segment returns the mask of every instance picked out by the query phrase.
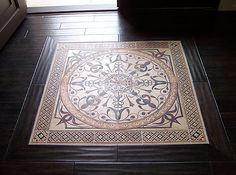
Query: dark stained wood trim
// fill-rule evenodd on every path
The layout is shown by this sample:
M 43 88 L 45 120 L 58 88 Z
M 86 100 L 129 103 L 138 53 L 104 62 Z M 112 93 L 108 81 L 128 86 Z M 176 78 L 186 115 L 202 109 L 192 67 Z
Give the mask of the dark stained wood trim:
M 45 84 L 46 82 L 46 81 L 53 58 L 56 46 L 56 41 L 51 37 L 47 37 L 46 40 L 43 50 L 41 53 L 37 66 L 36 71 L 35 69 L 35 74 L 32 81 L 32 84 Z
M 6 159 L 8 160 L 29 161 L 73 161 L 116 161 L 117 154 L 116 146 L 98 146 L 100 147 L 94 146 L 52 146 L 28 145 L 31 133 L 38 107 L 39 106 L 44 87 L 44 85 L 32 85 L 28 93 L 19 119 L 17 123 L 17 127 L 13 135 Z
M 81 162 L 75 164 L 74 174 L 77 175 L 82 175 L 80 174 L 87 175 L 95 174 L 110 175 L 158 175 L 181 175 L 185 174 L 192 175 L 207 175 L 211 174 L 210 166 L 209 163 L 187 162 L 178 162 L 180 163 L 173 162 L 167 163 L 169 162 L 161 162 L 163 163 L 155 162 L 102 162 Z
M 73 175 L 74 167 L 74 163 L 56 162 L 27 162 L 29 163 L 15 162 L 10 163 L 8 162 L 0 162 L 0 166 L 1 172 L 2 174 L 13 175 Z M 12 166 L 13 164 L 14 166 L 14 167 Z
M 186 58 L 188 63 L 192 78 L 194 82 L 205 82 L 207 81 L 207 77 L 206 72 L 205 72 L 202 64 L 201 59 L 198 52 L 193 39 L 182 39 L 182 43 Z

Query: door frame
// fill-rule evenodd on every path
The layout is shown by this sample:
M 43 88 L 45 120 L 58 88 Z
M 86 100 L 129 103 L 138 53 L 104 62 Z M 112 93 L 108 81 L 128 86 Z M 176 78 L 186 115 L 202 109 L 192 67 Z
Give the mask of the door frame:
M 13 0 L 14 4 L 15 2 L 16 9 L 15 11 L 10 17 L 3 25 L 4 26 L 0 26 L 0 41 L 1 39 L 0 45 L 0 49 L 2 48 L 21 23 L 25 17 L 27 13 L 27 8 L 25 0 Z

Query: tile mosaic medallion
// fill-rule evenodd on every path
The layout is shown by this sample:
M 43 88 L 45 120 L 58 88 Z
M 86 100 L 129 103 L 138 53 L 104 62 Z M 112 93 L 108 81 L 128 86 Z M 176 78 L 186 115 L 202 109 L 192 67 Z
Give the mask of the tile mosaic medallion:
M 123 144 L 207 144 L 208 140 L 187 62 L 180 41 L 152 41 L 148 42 L 125 42 L 103 43 L 58 43 L 53 59 L 45 88 L 43 93 L 30 140 L 30 144 L 76 145 Z

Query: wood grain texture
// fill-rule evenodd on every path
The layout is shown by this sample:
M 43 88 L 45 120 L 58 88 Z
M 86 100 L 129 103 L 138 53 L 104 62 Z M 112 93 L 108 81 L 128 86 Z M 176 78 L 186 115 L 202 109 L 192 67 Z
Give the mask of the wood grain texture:
M 124 162 L 119 162 L 113 163 L 109 162 L 99 163 L 91 163 L 85 162 L 87 163 L 76 163 L 75 166 L 75 172 L 74 170 L 75 175 L 87 175 L 94 174 L 94 173 L 98 175 L 147 175 L 145 174 L 154 175 L 185 175 L 183 174 L 190 175 L 208 175 L 212 172 L 210 172 L 210 167 L 208 163 L 164 163 L 166 162 L 161 163 L 145 162 L 147 163 L 134 162 L 130 163 Z
M 117 155 L 117 147 L 115 146 L 72 146 L 53 146 L 53 147 L 49 145 L 45 146 L 32 145 L 28 145 L 35 117 L 37 113 L 38 106 L 39 106 L 44 87 L 44 85 L 32 85 L 28 93 L 27 92 L 27 97 L 21 112 L 21 116 L 25 116 L 19 118 L 16 129 L 12 138 L 10 146 L 8 150 L 8 154 L 7 159 L 14 160 L 20 160 L 27 161 L 32 160 L 37 161 L 41 160 L 46 161 L 89 161 L 93 160 L 94 161 L 116 161 Z
M 182 40 L 183 48 L 185 53 L 186 59 L 188 63 L 192 78 L 193 82 L 205 82 L 207 81 L 207 77 L 206 73 L 202 64 L 202 61 L 199 54 L 195 44 L 193 40 L 184 40 L 184 39 Z
M 141 2 L 137 2 L 134 0 L 118 0 L 118 7 L 119 7 L 125 10 L 125 9 L 130 8 L 170 8 L 197 8 L 195 7 L 204 8 L 211 8 L 215 9 L 218 7 L 219 1 L 217 0 L 180 0 L 177 2 L 173 0 L 160 1 L 150 0 L 145 1 L 147 2 L 139 1 Z
M 52 151 L 50 148 L 42 146 L 36 147 L 27 145 L 30 129 L 34 119 L 17 121 L 23 129 L 22 134 L 26 134 L 23 139 L 15 138 L 15 146 L 7 148 L 25 96 L 45 42 L 51 30 L 67 29 L 68 34 L 75 29 L 85 28 L 94 31 L 94 28 L 117 28 L 118 33 L 114 35 L 103 35 L 93 32 L 94 34 L 74 36 L 73 41 L 81 42 L 88 41 L 118 41 L 157 40 L 172 40 L 179 39 L 188 41 L 194 37 L 197 46 L 221 114 L 222 119 L 233 148 L 236 152 L 235 131 L 236 108 L 235 93 L 236 85 L 234 81 L 236 77 L 235 70 L 235 59 L 236 54 L 235 41 L 236 37 L 235 33 L 236 13 L 221 13 L 208 20 L 209 24 L 205 25 L 195 25 L 193 18 L 190 24 L 191 18 L 184 18 L 176 21 L 164 15 L 158 16 L 151 15 L 150 19 L 163 17 L 162 23 L 158 20 L 153 23 L 151 28 L 149 20 L 144 17 L 136 18 L 123 15 L 116 12 L 102 13 L 45 14 L 29 15 L 4 48 L 0 53 L 0 140 L 0 158 L 6 161 L 1 166 L 1 170 L 9 169 L 8 174 L 20 172 L 31 174 L 38 172 L 43 174 L 64 174 L 73 172 L 73 163 L 77 162 L 73 173 L 78 174 L 94 174 L 95 171 L 101 174 L 122 174 L 133 173 L 146 174 L 145 172 L 152 174 L 158 174 L 163 173 L 165 168 L 167 174 L 195 174 L 195 172 L 202 174 L 235 174 L 235 162 L 230 160 L 219 154 L 214 154 L 228 149 L 224 145 L 220 144 L 220 148 L 213 147 L 207 148 L 200 146 L 197 152 L 179 147 L 175 147 L 176 155 L 166 149 L 152 147 L 146 148 L 142 147 L 101 147 L 98 149 L 94 147 L 82 147 L 78 148 L 58 147 Z M 197 72 L 193 66 L 191 71 L 199 87 L 197 92 L 201 97 L 203 111 L 208 107 L 212 108 L 215 102 L 210 100 L 213 97 L 209 91 L 210 96 L 203 96 L 209 89 L 208 85 L 203 83 L 207 81 L 204 72 Z M 35 113 L 45 81 L 44 77 L 37 77 L 35 80 L 34 90 L 30 91 L 33 99 L 25 103 L 32 103 L 33 108 L 25 111 L 27 113 Z M 222 136 L 218 130 L 210 132 L 212 140 L 218 141 Z M 56 33 L 54 37 L 61 41 L 65 40 L 70 41 L 72 36 L 63 36 Z M 190 157 L 195 162 L 186 165 L 183 161 Z M 165 156 L 176 160 L 172 163 L 162 161 L 169 161 Z M 192 60 L 191 62 L 201 68 L 201 64 Z M 184 50 L 191 55 L 197 54 L 189 50 Z M 180 27 L 183 23 L 188 24 L 187 28 Z M 169 26 L 166 21 L 171 19 L 172 23 Z M 45 69 L 42 69 L 42 73 L 48 69 L 45 62 Z M 40 161 L 31 164 L 31 160 Z M 108 15 L 117 16 L 109 19 Z M 53 161 L 61 161 L 60 165 Z M 7 160 L 5 157 L 7 150 L 8 150 Z M 52 161 L 49 164 L 43 161 Z M 63 153 L 58 155 L 58 150 Z M 68 164 L 64 161 L 72 161 Z M 212 119 L 205 119 L 214 122 Z M 154 161 L 158 161 L 157 166 Z M 136 160 L 140 162 L 132 162 Z
M 234 161 L 228 162 L 230 161 L 225 161 L 227 162 L 212 162 L 211 165 L 212 173 L 215 175 L 234 175 L 236 173 L 236 169 L 235 168 L 236 162 Z
M 201 61 L 192 40 L 183 40 L 183 44 L 186 54 L 187 59 L 193 79 L 199 100 L 200 106 L 202 110 L 203 117 L 206 123 L 210 145 L 207 144 L 203 145 L 187 145 L 155 146 L 144 146 L 140 145 L 136 146 L 106 146 L 102 147 L 90 146 L 79 146 L 75 147 L 65 146 L 53 146 L 53 153 L 50 152 L 51 145 L 39 147 L 35 146 L 27 146 L 36 114 L 41 98 L 42 93 L 45 85 L 49 70 L 56 47 L 57 39 L 47 38 L 45 45 L 38 63 L 31 87 L 18 122 L 16 131 L 11 144 L 11 147 L 8 158 L 13 160 L 20 159 L 24 156 L 24 159 L 27 159 L 27 155 L 30 155 L 32 159 L 38 160 L 36 157 L 40 155 L 40 159 L 52 160 L 56 161 L 65 159 L 68 160 L 89 160 L 93 161 L 94 159 L 99 161 L 112 160 L 116 160 L 118 156 L 118 161 L 197 161 L 204 161 L 220 159 L 221 161 L 225 157 L 216 151 L 218 149 L 230 157 L 231 155 L 230 148 L 226 145 L 228 145 L 225 133 L 221 123 L 220 116 L 215 103 L 209 86 L 207 86 L 207 79 L 201 63 Z M 48 152 L 43 157 L 40 153 L 42 152 Z M 23 127 L 27 124 L 27 128 Z M 214 136 L 218 134 L 218 138 Z M 70 151 L 66 150 L 70 147 Z M 94 155 L 90 155 L 92 151 Z M 74 151 L 78 152 L 76 155 Z
M 35 76 L 33 77 L 32 84 L 39 84 L 44 85 L 46 84 L 47 76 L 49 72 L 50 67 L 52 62 L 55 51 L 56 44 L 54 40 L 50 37 L 47 38 L 40 56 L 39 61 L 38 60 L 37 66 L 35 70 Z
M 34 174 L 35 175 L 73 175 L 73 170 L 74 164 L 72 163 L 43 163 L 35 162 L 25 163 L 13 162 L 10 164 L 6 162 L 2 162 L 0 165 L 1 172 L 2 174 L 15 175 L 30 175 Z M 12 165 L 14 165 L 14 168 L 12 168 Z

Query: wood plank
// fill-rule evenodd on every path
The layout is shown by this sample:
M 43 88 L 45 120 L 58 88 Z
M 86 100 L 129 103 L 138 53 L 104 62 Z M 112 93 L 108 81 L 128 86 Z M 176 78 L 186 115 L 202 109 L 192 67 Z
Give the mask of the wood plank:
M 236 127 L 229 127 L 227 128 L 226 128 L 229 138 L 229 139 L 232 144 L 236 144 Z
M 25 81 L 20 80 L 16 81 L 3 81 L 1 82 L 0 91 L 0 102 L 22 102 L 24 100 L 25 96 L 26 93 L 29 85 L 29 81 Z
M 106 16 L 108 15 L 102 16 L 104 15 L 96 16 L 94 17 L 94 21 L 103 21 L 101 22 L 108 21 L 118 21 L 119 16 L 116 14 L 112 15 Z
M 56 37 L 57 41 L 60 42 L 102 42 L 115 41 L 119 41 L 119 35 L 87 35 L 73 36 L 73 35 L 71 36 L 67 35 L 69 36 L 64 36 Z
M 0 161 L 5 159 L 5 157 L 8 145 L 9 142 L 13 132 L 13 130 L 5 128 L 0 128 Z
M 92 35 L 107 34 L 120 34 L 120 32 L 118 28 L 87 28 L 85 32 L 85 35 Z
M 209 85 L 207 82 L 195 82 L 194 84 L 197 96 L 202 114 L 206 129 L 208 137 L 210 143 L 215 149 L 220 150 L 221 153 L 227 155 L 228 157 L 232 157 L 233 152 L 232 152 L 229 141 L 227 137 L 227 132 L 226 134 L 225 129 L 219 112 L 217 106 L 216 102 L 213 95 Z
M 92 22 L 76 23 L 61 23 L 61 27 L 59 28 L 64 29 L 70 29 L 85 28 L 101 28 L 114 27 L 114 28 L 119 26 L 119 23 L 116 21 L 111 21 L 105 22 L 101 21 L 103 22 Z
M 130 146 L 120 145 L 122 146 L 118 146 L 118 161 L 123 161 L 138 162 L 136 161 L 145 162 L 172 162 L 193 161 L 207 161 L 211 159 L 210 154 L 210 148 L 206 145 L 164 145 L 154 146 L 156 145 L 145 146 L 141 145 L 135 146 Z
M 202 62 L 202 58 L 201 58 L 196 46 L 196 45 L 193 39 L 186 40 L 186 39 L 181 41 L 182 43 L 188 65 L 191 73 L 192 79 L 195 82 L 206 82 L 207 80 L 207 76 L 204 68 Z
M 10 129 L 13 130 L 16 123 L 16 121 L 22 105 L 22 103 L 19 103 L 14 102 L 10 103 L 0 103 L 0 128 Z
M 48 74 L 54 54 L 56 48 L 56 44 L 54 40 L 50 37 L 47 38 L 41 53 L 39 60 L 37 64 L 37 66 L 35 70 L 35 74 L 32 81 L 33 84 L 46 84 L 46 82 Z
M 14 160 L 37 161 L 41 160 L 46 161 L 104 161 L 116 161 L 117 155 L 117 146 L 74 146 L 76 147 L 70 146 L 53 146 L 48 145 L 46 146 L 42 146 L 28 145 L 32 129 L 37 112 L 38 106 L 39 106 L 44 87 L 44 85 L 32 85 L 29 91 L 18 121 L 16 130 L 15 130 L 12 141 L 10 145 L 9 150 L 7 156 L 7 160 Z
M 74 174 L 77 175 L 90 175 L 94 174 L 101 175 L 151 175 L 184 175 L 182 174 L 191 175 L 207 175 L 211 174 L 210 169 L 209 163 L 169 163 L 163 162 L 159 163 L 149 162 L 144 163 L 138 162 L 112 162 L 96 163 L 98 162 L 91 163 L 87 162 L 85 163 L 76 163 L 75 166 Z
M 59 162 L 61 163 L 41 163 L 37 162 L 27 163 L 11 162 L 13 163 L 2 162 L 0 165 L 1 173 L 11 175 L 54 175 L 73 175 L 73 163 Z
M 41 36 L 67 36 L 67 35 L 71 36 L 75 36 L 84 35 L 85 33 L 85 28 L 82 28 L 78 29 L 69 29 L 51 30 L 53 29 L 45 30 L 36 30 L 38 31 L 29 30 L 28 35 L 28 37 Z
M 226 55 L 203 55 L 203 61 L 207 71 L 208 76 L 210 80 L 211 85 L 221 112 L 226 112 L 235 111 L 236 104 L 235 100 L 234 100 L 236 96 L 236 92 L 235 90 L 236 84 L 234 80 L 236 77 L 236 72 L 235 67 L 236 63 L 234 58 L 236 57 L 232 55 L 226 51 L 224 51 Z M 222 48 L 220 49 L 224 50 L 226 49 Z
M 235 175 L 236 171 L 236 163 L 235 161 L 229 162 L 231 161 L 226 162 L 228 161 L 224 162 L 212 162 L 211 164 L 213 175 Z
M 93 15 L 90 15 L 86 16 L 71 16 L 57 17 L 53 17 L 53 16 L 49 18 L 48 17 L 46 18 L 43 16 L 36 16 L 28 17 L 27 20 L 30 20 L 31 25 L 32 24 L 49 23 L 54 23 L 71 22 L 92 22 L 94 21 L 94 17 Z M 38 20 L 35 20 L 36 19 Z
M 228 128 L 232 127 L 236 127 L 236 112 L 223 112 L 222 114 L 221 112 L 221 116 L 223 120 L 225 127 Z
M 46 38 L 48 34 L 42 32 L 41 36 L 37 35 L 37 31 L 50 30 L 58 29 L 59 24 L 62 23 L 61 28 L 64 29 L 71 28 L 75 29 L 84 28 L 118 28 L 123 33 L 120 35 L 106 35 L 76 36 L 71 39 L 71 36 L 61 36 L 56 40 L 61 41 L 77 41 L 81 42 L 94 41 L 105 41 L 156 40 L 167 39 L 171 40 L 180 38 L 185 39 L 191 38 L 194 33 L 199 50 L 221 111 L 223 120 L 228 129 L 228 134 L 232 141 L 231 145 L 236 149 L 234 129 L 236 107 L 234 93 L 235 83 L 233 83 L 235 75 L 235 38 L 235 15 L 231 14 L 220 17 L 215 25 L 210 28 L 210 32 L 206 31 L 206 26 L 195 33 L 192 30 L 172 30 L 176 23 L 171 23 L 172 28 L 168 28 L 162 22 L 162 26 L 158 23 L 153 25 L 153 27 L 146 27 L 145 22 L 140 21 L 138 25 L 119 14 L 117 20 L 109 19 L 109 17 L 103 17 L 118 13 L 73 13 L 69 14 L 37 15 L 29 15 L 23 24 L 0 53 L 0 77 L 1 81 L 0 86 L 1 91 L 0 126 L 5 126 L 1 129 L 0 154 L 0 159 L 6 153 L 7 145 L 12 134 L 12 129 L 6 130 L 7 126 L 12 127 L 16 121 L 20 107 L 23 102 L 32 74 L 38 60 Z M 201 151 L 194 152 L 193 149 L 182 149 L 182 147 L 174 146 L 174 149 L 178 150 L 178 154 L 173 154 L 171 146 L 169 151 L 150 146 L 149 148 L 137 147 L 119 147 L 117 153 L 117 148 L 103 147 L 98 148 L 85 146 L 77 148 L 65 147 L 57 147 L 52 151 L 50 147 L 34 147 L 26 146 L 28 138 L 23 137 L 24 141 L 16 144 L 17 148 L 9 150 L 8 159 L 28 162 L 33 160 L 48 161 L 78 161 L 75 173 L 88 174 L 95 171 L 112 173 L 116 171 L 124 173 L 132 173 L 132 170 L 138 173 L 135 168 L 142 174 L 142 172 L 149 172 L 154 174 L 160 170 L 165 169 L 167 173 L 174 173 L 185 172 L 180 168 L 173 168 L 168 169 L 168 162 L 163 167 L 158 165 L 154 167 L 153 162 L 147 162 L 148 165 L 132 161 L 169 161 L 165 156 L 172 158 L 176 161 L 187 160 L 191 156 L 194 161 L 199 160 L 200 164 L 209 159 L 214 160 L 212 167 L 213 172 L 217 174 L 233 174 L 234 163 L 228 162 L 219 162 L 215 163 L 215 160 L 221 160 L 223 157 L 212 156 L 211 148 L 198 147 Z M 43 89 L 38 87 L 31 93 L 34 98 L 28 103 L 32 103 L 33 107 L 25 112 L 31 115 L 35 114 L 40 94 Z M 213 102 L 208 103 L 209 96 L 204 94 L 209 91 L 209 87 L 205 86 L 198 91 L 202 99 L 202 109 L 207 111 L 208 107 L 212 108 Z M 33 122 L 33 118 L 31 121 L 23 120 L 19 122 L 22 127 L 24 126 L 29 134 L 31 128 L 26 126 L 31 126 Z M 185 171 L 189 173 L 193 170 L 201 174 L 202 172 L 196 168 L 199 166 L 187 166 Z M 35 166 L 30 166 L 25 169 L 31 172 L 38 169 L 39 165 Z M 127 165 L 122 162 L 118 166 L 114 162 L 118 160 L 123 161 L 130 161 L 131 165 Z M 209 134 L 218 138 L 219 129 Z M 25 35 L 28 29 L 34 32 L 34 35 Z M 16 172 L 22 170 L 23 165 L 17 165 Z M 99 161 L 97 162 L 81 164 L 81 161 Z M 103 165 L 99 164 L 100 161 L 112 161 Z M 64 172 L 62 162 L 58 171 Z M 208 166 L 203 166 L 203 170 L 208 171 Z M 198 81 L 201 74 L 196 74 Z M 40 79 L 40 83 L 45 84 L 44 80 Z M 94 22 L 95 16 L 102 16 L 98 18 Z M 141 165 L 134 168 L 133 164 Z M 105 22 L 98 20 L 102 20 L 107 18 Z M 134 19 L 135 23 L 140 19 Z M 159 27 L 160 27 L 167 30 L 160 30 Z M 213 122 L 213 118 L 208 120 Z M 43 166 L 46 170 L 48 166 Z M 85 18 L 79 18 L 84 15 Z M 7 75 L 9 74 L 9 82 Z

